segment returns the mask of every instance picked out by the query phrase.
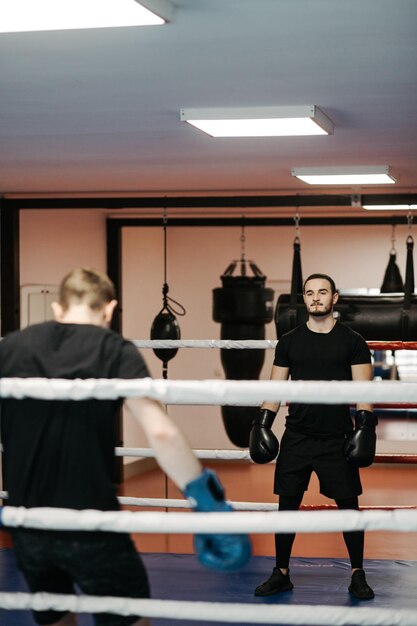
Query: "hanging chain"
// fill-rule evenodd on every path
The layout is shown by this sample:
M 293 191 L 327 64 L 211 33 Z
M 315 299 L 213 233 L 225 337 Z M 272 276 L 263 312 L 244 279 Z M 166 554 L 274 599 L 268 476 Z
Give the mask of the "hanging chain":
M 395 246 L 396 239 L 395 235 L 396 225 L 394 224 L 392 225 L 391 244 L 391 249 L 390 254 L 392 255 L 396 255 L 396 244 Z
M 164 285 L 166 285 L 167 281 L 167 224 L 168 220 L 167 213 L 167 209 L 165 206 L 163 214 L 163 222 L 164 244 Z
M 246 240 L 245 231 L 244 217 L 242 216 L 241 234 L 240 238 L 241 246 L 241 260 L 240 258 L 241 274 L 242 276 L 246 276 L 246 269 L 245 248 L 245 244 Z
M 407 242 L 411 242 L 413 241 L 412 232 L 412 228 L 413 216 L 412 211 L 413 210 L 409 209 L 407 217 L 408 233 Z
M 168 296 L 169 287 L 167 281 L 167 226 L 168 222 L 167 209 L 165 206 L 163 216 L 164 247 L 164 281 L 162 290 L 163 298 L 163 309 L 165 309 L 180 316 L 186 315 L 186 309 L 178 302 L 172 298 Z M 173 303 L 177 307 L 174 307 L 169 303 Z
M 245 259 L 245 241 L 246 243 L 245 228 L 244 223 L 242 223 L 241 230 L 240 243 L 241 241 L 241 258 L 244 259 Z
M 295 229 L 295 236 L 294 243 L 300 243 L 300 225 L 299 227 L 300 220 L 300 216 L 298 212 L 298 206 L 294 217 Z

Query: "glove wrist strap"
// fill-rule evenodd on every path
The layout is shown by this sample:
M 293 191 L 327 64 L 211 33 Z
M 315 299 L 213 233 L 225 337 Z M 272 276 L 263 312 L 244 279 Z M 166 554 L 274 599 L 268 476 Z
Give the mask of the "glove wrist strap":
M 253 424 L 257 424 L 262 426 L 264 427 L 271 428 L 274 422 L 277 413 L 268 409 L 261 409 L 260 415 L 253 421 Z
M 190 500 L 194 511 L 206 512 L 210 511 L 221 510 L 225 507 L 224 496 L 224 490 L 215 472 L 205 468 L 197 478 L 189 482 L 185 487 L 183 492 L 186 498 Z
M 378 420 L 376 415 L 372 412 L 367 410 L 358 410 L 355 414 L 355 424 L 356 428 L 370 427 L 374 427 L 378 424 Z

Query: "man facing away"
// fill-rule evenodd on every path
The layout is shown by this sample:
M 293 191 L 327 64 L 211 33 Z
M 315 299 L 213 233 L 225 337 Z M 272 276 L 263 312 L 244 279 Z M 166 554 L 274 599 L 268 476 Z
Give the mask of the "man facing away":
M 122 401 L 72 401 L 20 400 L 4 399 L 1 403 L 1 431 L 5 487 L 9 492 L 8 504 L 12 506 L 110 510 L 120 509 L 113 478 L 117 418 Z M 0 342 L 0 377 L 38 377 L 71 379 L 106 378 L 135 379 L 149 376 L 147 368 L 136 346 L 108 328 L 116 305 L 114 286 L 106 275 L 91 268 L 78 268 L 67 275 L 60 285 L 58 302 L 52 303 L 55 320 L 34 325 L 10 334 Z M 74 583 L 87 595 L 147 598 L 150 594 L 147 573 L 129 535 L 120 533 L 76 531 L 52 531 L 17 528 L 11 531 L 17 561 L 31 591 L 69 594 L 74 593 Z M 145 398 L 125 399 L 125 407 L 142 428 L 160 466 L 190 500 L 195 511 L 229 511 L 232 507 L 225 503 L 223 490 L 214 472 L 202 468 L 183 435 L 158 402 Z M 245 535 L 200 535 L 194 539 L 200 560 L 206 566 L 221 570 L 236 569 L 245 564 L 250 555 L 250 543 Z M 35 621 L 40 625 L 75 626 L 77 617 L 64 611 L 34 611 Z M 121 626 L 150 624 L 148 620 L 139 617 L 95 614 L 95 626 Z
M 280 450 L 278 442 L 271 428 L 279 407 L 278 403 L 263 402 L 259 416 L 254 420 L 250 438 L 250 455 L 256 463 L 266 463 L 274 459 L 279 452 L 275 471 L 274 492 L 279 494 L 279 511 L 298 511 L 313 471 L 318 475 L 321 493 L 335 501 L 339 509 L 358 509 L 358 497 L 362 492 L 358 468 L 370 465 L 374 460 L 376 440 L 375 429 L 377 421 L 370 404 L 360 403 L 356 405 L 355 426 L 353 430 L 349 406 L 341 404 L 290 404 Z M 282 336 L 277 345 L 271 375 L 272 380 L 314 380 L 373 380 L 370 352 L 364 339 L 357 333 L 335 320 L 332 311 L 339 297 L 334 281 L 328 274 L 311 274 L 305 281 L 303 289 L 304 302 L 308 312 L 308 321 Z M 269 579 L 255 589 L 255 596 L 266 596 L 293 589 L 289 574 L 289 563 L 295 534 L 275 534 L 276 565 Z M 348 591 L 355 597 L 364 600 L 374 598 L 374 592 L 367 583 L 363 567 L 364 531 L 343 533 L 352 568 L 352 576 Z

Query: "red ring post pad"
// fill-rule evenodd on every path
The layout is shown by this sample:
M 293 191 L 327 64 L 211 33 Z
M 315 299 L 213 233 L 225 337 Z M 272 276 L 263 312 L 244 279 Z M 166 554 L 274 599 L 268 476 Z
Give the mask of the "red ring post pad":
M 251 555 L 251 541 L 247 535 L 231 534 L 221 534 L 195 535 L 194 542 L 196 552 L 201 563 L 208 568 L 223 571 L 237 570 L 246 565 Z M 190 500 L 193 510 L 197 512 L 231 512 L 234 508 L 224 500 L 224 490 L 215 472 L 205 468 L 200 476 L 187 484 L 183 492 L 186 498 Z

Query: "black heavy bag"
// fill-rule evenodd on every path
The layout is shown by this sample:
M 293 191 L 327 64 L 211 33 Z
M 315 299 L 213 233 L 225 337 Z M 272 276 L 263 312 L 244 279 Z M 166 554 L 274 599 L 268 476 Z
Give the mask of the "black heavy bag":
M 214 321 L 221 323 L 221 339 L 239 340 L 256 339 L 261 340 L 265 338 L 265 324 L 270 322 L 273 317 L 273 306 L 274 290 L 265 287 L 265 277 L 254 263 L 249 261 L 249 265 L 254 275 L 250 276 L 246 275 L 246 268 L 241 267 L 242 274 L 238 276 L 232 276 L 238 262 L 231 263 L 221 277 L 222 287 L 213 289 L 213 317 Z M 264 362 L 265 350 L 261 349 L 221 349 L 221 361 L 227 379 L 236 380 L 258 380 Z M 223 406 L 221 410 L 226 433 L 233 444 L 239 447 L 246 448 L 249 444 L 249 437 L 253 419 L 257 414 L 259 409 L 255 407 L 243 407 Z
M 334 309 L 336 318 L 343 323 L 362 335 L 368 341 L 415 341 L 417 337 L 417 297 L 414 293 L 413 238 L 409 235 L 406 242 L 407 248 L 406 274 L 403 295 L 393 293 L 389 294 L 373 295 L 340 294 Z M 297 325 L 307 322 L 308 316 L 302 296 L 298 294 L 294 305 L 294 290 L 292 285 L 292 293 L 280 295 L 277 302 L 275 313 L 276 330 L 278 339 L 284 334 L 294 328 L 294 318 Z
M 353 294 L 345 295 L 341 294 L 335 308 L 335 315 L 338 320 L 362 335 L 368 341 L 415 341 L 417 337 L 417 295 L 411 295 L 408 310 L 404 305 L 404 295 L 357 295 Z M 290 323 L 289 308 L 290 294 L 283 294 L 278 297 L 275 315 L 276 330 L 278 339 L 292 328 Z M 298 324 L 306 323 L 308 317 L 304 304 L 301 298 L 297 301 L 297 320 Z
M 410 235 L 407 239 L 407 258 L 404 294 L 384 294 L 372 295 L 340 294 L 338 301 L 335 306 L 335 314 L 337 319 L 359 333 L 368 341 L 415 341 L 417 337 L 417 297 L 414 293 L 413 239 Z M 290 294 L 283 294 L 278 299 L 275 315 L 276 330 L 278 339 L 292 328 L 290 316 Z M 302 298 L 298 297 L 296 308 L 296 316 L 298 324 L 304 323 L 307 319 L 307 313 Z

